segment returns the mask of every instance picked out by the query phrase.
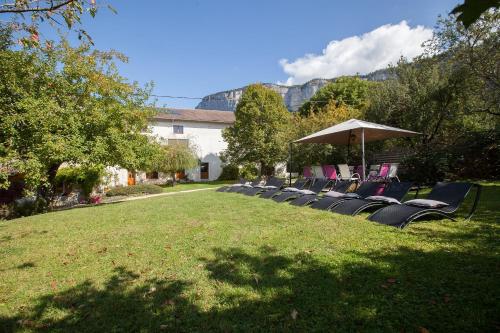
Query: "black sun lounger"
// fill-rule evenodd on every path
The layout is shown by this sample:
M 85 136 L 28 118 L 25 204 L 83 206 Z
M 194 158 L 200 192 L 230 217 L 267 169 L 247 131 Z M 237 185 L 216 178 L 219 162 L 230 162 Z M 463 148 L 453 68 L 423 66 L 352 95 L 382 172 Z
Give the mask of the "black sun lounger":
M 275 177 L 271 177 L 266 183 L 265 185 L 257 185 L 253 188 L 249 188 L 239 193 L 242 193 L 248 196 L 255 196 L 255 195 L 260 193 L 265 192 L 268 190 L 280 189 L 283 185 L 285 181 L 284 179 L 280 179 Z
M 246 183 L 247 182 L 246 179 L 242 178 L 240 178 L 238 183 L 237 183 L 230 185 L 223 186 L 217 189 L 216 191 L 219 192 L 225 192 L 231 188 L 232 187 L 238 187 Z
M 473 186 L 477 188 L 473 206 L 466 219 L 470 219 L 475 211 L 480 198 L 481 186 L 477 184 L 467 183 L 449 183 L 439 182 L 433 188 L 426 199 L 413 199 L 399 205 L 391 205 L 383 208 L 370 215 L 368 219 L 375 222 L 400 228 L 403 228 L 414 220 L 427 215 L 437 215 L 454 220 L 453 215 L 458 209 Z
M 232 186 L 225 192 L 239 192 L 252 187 L 260 184 L 261 180 L 260 177 L 258 177 L 250 184 L 243 184 L 240 186 Z
M 287 187 L 283 189 L 274 189 L 268 190 L 261 194 L 260 197 L 268 199 L 273 197 L 281 193 L 281 192 L 296 191 L 302 189 L 309 183 L 310 179 L 304 178 L 302 179 L 297 179 L 291 187 Z
M 317 194 L 306 194 L 308 195 L 303 195 L 291 201 L 290 200 L 290 204 L 297 206 L 303 206 L 314 202 L 318 200 L 318 198 L 323 198 Z M 346 193 L 352 184 L 352 182 L 350 181 L 339 181 L 329 190 L 333 191 L 332 190 L 339 193 Z
M 323 210 L 329 210 L 339 204 L 349 199 L 356 198 L 364 198 L 369 196 L 378 194 L 378 193 L 383 185 L 382 183 L 372 182 L 363 182 L 360 186 L 355 192 L 351 193 L 341 194 L 343 193 L 334 193 L 334 191 L 328 192 L 319 200 L 310 205 L 311 208 Z
M 376 208 L 393 204 L 400 204 L 400 202 L 409 191 L 413 184 L 410 182 L 392 182 L 385 187 L 383 192 L 381 195 L 373 196 L 369 196 L 365 198 L 346 200 L 340 203 L 331 210 L 333 212 L 346 215 L 356 215 L 365 210 Z
M 277 202 L 283 202 L 288 200 L 306 195 L 316 195 L 320 193 L 330 182 L 331 184 L 331 180 L 327 179 L 316 179 L 312 185 L 309 190 L 302 190 L 290 192 L 285 192 L 285 191 L 274 197 L 271 199 Z

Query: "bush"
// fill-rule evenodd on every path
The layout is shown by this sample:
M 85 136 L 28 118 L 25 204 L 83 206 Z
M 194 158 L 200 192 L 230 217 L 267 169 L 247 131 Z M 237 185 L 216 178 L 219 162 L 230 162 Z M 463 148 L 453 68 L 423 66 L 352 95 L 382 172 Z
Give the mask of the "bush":
M 239 176 L 248 180 L 251 179 L 255 179 L 258 175 L 259 172 L 257 168 L 254 164 L 245 164 L 239 171 Z
M 237 166 L 229 164 L 224 166 L 223 167 L 221 174 L 218 179 L 219 180 L 234 180 L 238 179 L 239 174 L 239 170 Z
M 32 196 L 30 197 L 25 197 L 18 199 L 14 201 L 12 214 L 10 217 L 12 218 L 17 217 L 28 216 L 43 212 L 47 210 L 47 202 L 43 198 L 39 197 Z
M 71 167 L 66 167 L 58 170 L 55 180 L 57 186 L 67 186 L 72 187 L 77 186 L 81 188 L 84 194 L 87 198 L 92 192 L 94 187 L 98 185 L 103 175 L 103 168 L 93 168 Z
M 134 185 L 123 187 L 116 187 L 110 190 L 105 194 L 108 196 L 126 196 L 138 194 L 156 194 L 164 192 L 161 186 L 150 184 L 137 184 L 139 185 Z
M 406 180 L 413 181 L 420 185 L 433 184 L 444 179 L 448 169 L 447 157 L 445 152 L 437 150 L 430 150 L 425 148 L 418 151 L 414 155 L 410 156 L 403 161 L 405 167 L 405 171 L 401 178 Z

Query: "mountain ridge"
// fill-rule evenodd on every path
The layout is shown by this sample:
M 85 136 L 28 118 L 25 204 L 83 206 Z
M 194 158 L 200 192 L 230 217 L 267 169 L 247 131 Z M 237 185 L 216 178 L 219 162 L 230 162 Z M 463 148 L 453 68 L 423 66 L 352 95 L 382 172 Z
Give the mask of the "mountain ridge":
M 323 86 L 338 79 L 338 77 L 329 79 L 319 78 L 312 79 L 303 84 L 290 86 L 272 83 L 261 83 L 265 86 L 277 92 L 282 96 L 289 111 L 293 112 L 298 110 L 303 103 L 308 100 Z M 244 91 L 249 85 L 239 88 L 222 91 L 205 96 L 195 108 L 196 109 L 218 110 L 223 111 L 234 112 L 236 106 Z M 388 79 L 391 75 L 388 69 L 381 69 L 365 75 L 359 75 L 360 78 L 372 81 L 382 81 Z

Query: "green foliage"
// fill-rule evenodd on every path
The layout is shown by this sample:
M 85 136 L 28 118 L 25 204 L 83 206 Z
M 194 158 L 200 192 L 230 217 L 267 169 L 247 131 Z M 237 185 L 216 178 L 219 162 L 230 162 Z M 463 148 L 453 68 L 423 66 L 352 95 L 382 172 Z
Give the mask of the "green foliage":
M 41 25 L 46 22 L 46 27 L 54 28 L 56 22 L 58 28 L 63 26 L 63 22 L 67 29 L 76 33 L 79 40 L 85 40 L 92 43 L 92 39 L 88 33 L 82 27 L 82 19 L 87 12 L 93 19 L 100 8 L 105 7 L 96 0 L 87 1 L 85 0 L 32 0 L 28 1 L 15 1 L 7 3 L 5 2 L 0 4 L 0 14 L 8 15 L 10 19 L 10 25 L 20 36 L 20 42 L 26 46 L 40 46 L 40 36 L 38 31 L 42 29 Z M 108 9 L 116 13 L 115 9 L 107 4 Z M 50 41 L 47 41 L 47 45 L 50 45 Z
M 163 188 L 157 185 L 151 184 L 136 184 L 138 185 L 125 186 L 121 187 L 116 187 L 106 192 L 106 196 L 112 197 L 113 196 L 126 196 L 140 194 L 158 194 L 163 192 Z
M 227 164 L 223 166 L 222 171 L 218 179 L 219 180 L 234 180 L 238 179 L 239 173 L 239 167 L 231 164 Z
M 10 218 L 28 216 L 36 214 L 45 211 L 47 207 L 47 203 L 44 199 L 39 197 L 29 196 L 30 197 L 25 197 L 15 200 L 13 204 L 13 208 L 11 214 L 7 217 Z
M 370 105 L 364 114 L 367 120 L 421 132 L 421 136 L 414 139 L 399 139 L 398 144 L 409 149 L 416 154 L 407 161 L 407 167 L 419 169 L 414 172 L 420 173 L 422 169 L 430 169 L 431 174 L 417 176 L 421 181 L 428 182 L 445 177 L 457 177 L 484 178 L 473 166 L 464 167 L 471 161 L 480 162 L 479 156 L 492 156 L 481 160 L 481 168 L 489 174 L 498 168 L 495 159 L 497 146 L 492 143 L 491 136 L 500 125 L 500 81 L 498 72 L 493 69 L 500 60 L 498 12 L 485 15 L 467 31 L 452 19 L 440 19 L 434 38 L 427 43 L 427 53 L 411 63 L 403 59 L 392 70 L 396 78 L 377 85 L 370 96 Z M 475 147 L 473 151 L 465 147 Z M 484 145 L 477 144 L 479 139 Z
M 153 170 L 166 173 L 171 174 L 173 179 L 175 172 L 182 170 L 195 168 L 198 164 L 198 159 L 194 147 L 182 144 L 172 144 L 168 145 L 162 145 L 152 160 L 152 162 L 149 168 Z
M 116 52 L 91 51 L 86 44 L 73 49 L 64 42 L 59 46 L 48 50 L 37 49 L 20 51 L 8 50 L 0 51 L 0 119 L 0 165 L 24 174 L 28 190 L 35 192 L 50 200 L 56 173 L 60 165 L 64 162 L 90 169 L 100 165 L 117 165 L 127 169 L 140 169 L 148 164 L 160 147 L 143 133 L 148 124 L 148 118 L 154 114 L 154 109 L 145 107 L 151 88 L 142 89 L 135 84 L 129 84 L 118 74 L 114 59 L 127 60 Z M 0 186 L 6 187 L 9 183 L 3 182 Z
M 480 0 L 482 1 L 474 0 L 464 0 L 464 4 L 458 5 L 452 10 L 451 14 L 457 14 L 457 21 L 464 23 L 465 28 L 469 28 L 469 26 L 476 22 L 483 13 L 488 11 L 491 8 L 498 8 L 500 5 L 500 0 Z
M 294 114 L 292 125 L 290 142 L 318 131 L 342 122 L 352 118 L 360 118 L 361 112 L 351 107 L 341 104 L 337 106 L 337 102 L 333 101 L 324 106 L 321 112 L 311 113 L 307 116 L 302 116 L 299 114 Z M 328 164 L 337 164 L 346 162 L 347 156 L 347 145 L 311 144 L 292 144 L 292 172 L 302 172 L 304 166 Z M 356 145 L 349 148 L 351 161 L 357 155 L 359 147 Z
M 336 107 L 343 105 L 359 110 L 363 110 L 366 106 L 370 88 L 377 84 L 357 77 L 340 77 L 333 82 L 326 85 L 317 91 L 312 98 L 300 107 L 299 112 L 302 116 L 307 116 L 313 113 L 317 113 L 323 111 L 325 107 L 334 102 Z
M 284 104 L 282 97 L 277 93 L 259 84 L 255 84 L 248 87 L 243 94 L 237 106 L 235 113 L 236 120 L 233 126 L 226 128 L 223 132 L 223 137 L 228 144 L 228 147 L 225 153 L 225 157 L 229 163 L 237 165 L 247 163 L 256 163 L 260 165 L 260 172 L 264 174 L 271 174 L 274 170 L 274 165 L 287 159 L 287 141 L 290 115 Z
M 243 178 L 247 180 L 252 180 L 256 178 L 258 176 L 259 172 L 258 168 L 254 165 L 256 164 L 249 163 L 245 163 L 239 170 L 239 177 Z
M 417 149 L 416 153 L 402 161 L 406 168 L 401 176 L 403 179 L 414 182 L 421 185 L 431 185 L 444 179 L 448 169 L 447 159 L 442 150 L 428 149 L 428 147 L 423 147 L 425 148 Z
M 94 187 L 98 185 L 104 173 L 104 168 L 93 168 L 71 167 L 65 167 L 58 170 L 55 178 L 55 182 L 56 186 L 79 186 L 82 190 L 85 196 L 89 196 L 93 192 Z

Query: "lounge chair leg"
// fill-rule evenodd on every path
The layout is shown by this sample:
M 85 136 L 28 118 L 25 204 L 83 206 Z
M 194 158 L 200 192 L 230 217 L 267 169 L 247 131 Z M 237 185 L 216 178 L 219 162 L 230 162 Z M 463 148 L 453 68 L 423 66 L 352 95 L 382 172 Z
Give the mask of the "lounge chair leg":
M 476 193 L 473 205 L 470 212 L 466 218 L 465 221 L 470 221 L 477 208 L 481 194 L 482 188 L 483 187 L 479 184 L 473 184 L 473 187 L 476 187 Z

